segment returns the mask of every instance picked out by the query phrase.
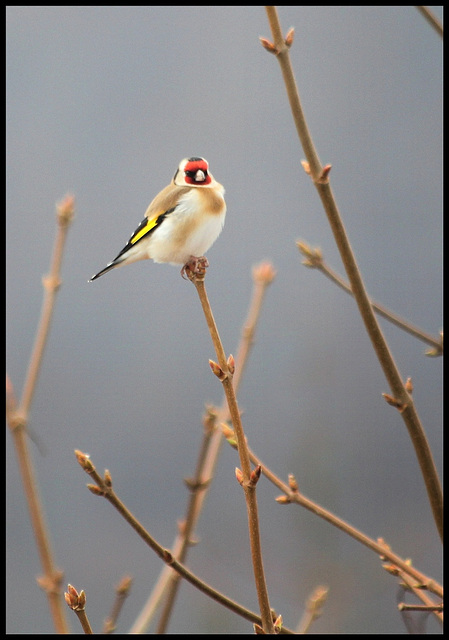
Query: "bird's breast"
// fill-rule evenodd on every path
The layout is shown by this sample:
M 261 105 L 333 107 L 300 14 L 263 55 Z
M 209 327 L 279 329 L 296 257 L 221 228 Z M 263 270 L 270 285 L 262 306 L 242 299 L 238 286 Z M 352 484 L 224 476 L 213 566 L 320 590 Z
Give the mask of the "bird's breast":
M 156 262 L 170 262 L 176 264 L 185 264 L 191 256 L 200 257 L 208 250 L 218 237 L 223 227 L 226 211 L 226 207 L 224 199 L 224 190 L 220 184 L 213 188 L 192 188 L 186 193 L 182 194 L 174 210 L 168 214 L 152 236 L 150 252 L 152 259 Z

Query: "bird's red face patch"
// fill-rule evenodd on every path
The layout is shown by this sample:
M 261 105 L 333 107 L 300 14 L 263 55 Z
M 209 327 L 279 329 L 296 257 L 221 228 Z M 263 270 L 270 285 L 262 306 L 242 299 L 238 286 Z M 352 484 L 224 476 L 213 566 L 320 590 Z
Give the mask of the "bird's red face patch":
M 185 179 L 186 184 L 199 185 L 205 185 L 210 184 L 211 178 L 208 172 L 208 165 L 207 161 L 202 158 L 189 158 L 185 165 L 184 169 Z

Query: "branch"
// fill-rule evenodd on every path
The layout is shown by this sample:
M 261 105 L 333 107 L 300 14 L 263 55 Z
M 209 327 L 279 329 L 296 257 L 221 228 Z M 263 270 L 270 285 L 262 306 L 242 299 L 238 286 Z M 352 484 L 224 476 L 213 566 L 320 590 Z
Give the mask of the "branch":
M 252 463 L 261 467 L 263 475 L 275 486 L 285 494 L 275 499 L 280 504 L 298 504 L 347 534 L 383 558 L 387 558 L 391 563 L 416 580 L 422 588 L 426 589 L 441 598 L 443 597 L 443 589 L 437 582 L 414 568 L 411 564 L 392 552 L 382 539 L 375 541 L 365 534 L 314 501 L 306 497 L 299 489 L 295 477 L 290 473 L 288 484 L 283 481 L 249 448 L 249 455 Z M 231 445 L 235 447 L 233 431 L 229 430 L 225 435 Z
M 428 22 L 443 39 L 443 27 L 441 23 L 438 19 L 430 10 L 427 6 L 416 6 L 416 7 Z
M 74 611 L 78 618 L 85 634 L 93 634 L 93 632 L 85 610 L 86 600 L 86 595 L 83 589 L 79 592 L 70 584 L 68 584 L 67 592 L 64 594 L 67 605 Z
M 27 427 L 30 408 L 42 361 L 44 349 L 48 335 L 55 302 L 56 292 L 60 285 L 60 269 L 67 231 L 73 218 L 74 208 L 74 196 L 66 196 L 57 206 L 57 216 L 58 228 L 49 275 L 42 280 L 46 291 L 40 320 L 24 386 L 21 402 L 17 405 L 12 385 L 7 376 L 7 421 L 13 438 L 34 534 L 44 575 L 38 579 L 38 583 L 46 592 L 56 633 L 68 633 L 61 596 L 62 573 L 56 568 L 52 555 L 48 532 L 44 517 L 27 440 Z
M 191 493 L 186 514 L 179 532 L 171 548 L 174 556 L 181 562 L 185 561 L 193 533 L 201 513 L 204 502 L 214 474 L 222 442 L 222 432 L 215 426 L 229 419 L 229 411 L 225 397 L 220 408 L 215 409 L 209 406 L 203 419 L 204 433 L 193 480 L 188 482 Z M 275 278 L 275 271 L 270 263 L 264 262 L 252 268 L 253 290 L 247 316 L 242 329 L 240 343 L 237 349 L 236 365 L 233 380 L 234 387 L 237 392 L 249 356 L 267 287 Z M 165 593 L 166 600 L 157 632 L 161 634 L 165 631 L 169 615 L 173 606 L 179 583 L 179 575 L 169 567 L 165 565 L 146 603 L 130 630 L 131 634 L 141 633 L 146 630 L 157 607 Z
M 329 589 L 325 586 L 317 586 L 307 600 L 305 610 L 297 628 L 297 634 L 307 634 L 312 624 L 317 618 L 321 616 L 323 606 L 327 598 Z
M 129 595 L 132 582 L 132 578 L 128 576 L 124 576 L 116 588 L 116 596 L 111 613 L 104 622 L 102 634 L 112 634 L 116 629 L 117 621 L 125 601 Z
M 256 587 L 261 615 L 263 632 L 268 633 L 274 633 L 274 626 L 268 596 L 263 565 L 256 494 L 256 485 L 260 475 L 260 467 L 251 471 L 250 461 L 244 433 L 232 379 L 235 368 L 235 363 L 233 357 L 226 358 L 207 295 L 204 282 L 206 270 L 205 266 L 198 272 L 194 273 L 188 269 L 187 275 L 196 287 L 216 353 L 219 362 L 209 361 L 212 371 L 222 382 L 236 436 L 239 456 L 242 469 L 236 469 L 237 478 L 243 488 L 246 501 L 252 561 Z
M 272 6 L 265 6 L 273 37 L 273 44 L 263 39 L 261 44 L 277 57 L 281 68 L 295 124 L 307 161 L 303 165 L 313 181 L 323 205 L 346 271 L 352 291 L 370 339 L 378 359 L 411 438 L 422 474 L 436 525 L 441 538 L 443 538 L 443 500 L 441 484 L 428 442 L 412 399 L 407 390 L 378 323 L 370 302 L 329 182 L 330 165 L 322 167 L 315 149 L 307 126 L 289 56 L 289 49 L 293 41 L 293 34 L 292 30 L 283 38 L 276 8 Z
M 82 468 L 91 478 L 96 483 L 87 485 L 88 489 L 95 495 L 106 498 L 147 545 L 169 566 L 181 575 L 181 577 L 211 598 L 242 617 L 258 625 L 262 622 L 261 617 L 245 608 L 213 588 L 194 574 L 184 565 L 177 560 L 170 551 L 158 543 L 117 496 L 112 487 L 112 478 L 110 472 L 106 470 L 103 478 L 98 473 L 88 455 L 78 450 L 74 450 L 78 462 Z M 281 633 L 292 633 L 294 632 L 282 626 Z
M 393 563 L 384 563 L 382 566 L 387 572 L 399 578 L 402 585 L 404 587 L 413 593 L 415 597 L 423 602 L 423 605 L 406 605 L 402 603 L 398 604 L 398 609 L 402 611 L 413 608 L 420 609 L 424 609 L 432 612 L 441 624 L 443 621 L 443 605 L 441 601 L 443 595 L 439 595 L 440 602 L 436 603 L 422 587 L 422 582 L 414 580 L 410 575 Z M 379 539 L 379 544 L 384 544 L 386 549 L 390 550 L 390 547 L 384 543 L 383 539 Z
M 74 197 L 68 194 L 57 206 L 57 215 L 58 229 L 53 252 L 50 274 L 42 279 L 45 292 L 44 301 L 39 325 L 23 391 L 20 407 L 25 419 L 27 419 L 36 384 L 49 331 L 55 303 L 56 294 L 61 284 L 60 271 L 64 247 L 68 229 L 73 219 L 74 211 Z
M 371 300 L 370 303 L 374 311 L 396 326 L 412 335 L 420 340 L 428 344 L 433 348 L 425 352 L 427 356 L 439 356 L 443 354 L 443 336 L 441 331 L 439 340 L 408 322 L 382 305 Z M 301 263 L 310 268 L 315 268 L 320 271 L 333 282 L 347 293 L 353 295 L 351 287 L 333 270 L 328 266 L 324 260 L 320 249 L 316 248 L 313 249 L 303 241 L 297 241 L 297 246 L 301 254 L 306 257 Z

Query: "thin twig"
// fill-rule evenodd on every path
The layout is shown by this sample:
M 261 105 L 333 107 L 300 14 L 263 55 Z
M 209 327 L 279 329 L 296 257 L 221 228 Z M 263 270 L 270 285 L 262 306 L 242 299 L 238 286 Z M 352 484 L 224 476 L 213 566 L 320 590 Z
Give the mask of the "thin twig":
M 329 589 L 325 586 L 317 586 L 307 600 L 304 613 L 297 627 L 297 634 L 306 634 L 309 630 L 312 624 L 322 613 L 322 608 L 327 598 Z
M 443 345 L 442 334 L 439 340 L 399 316 L 377 302 L 370 300 L 371 305 L 374 311 L 396 326 L 412 335 L 422 341 L 430 345 L 432 349 L 426 352 L 426 355 L 433 356 L 438 356 L 443 354 Z M 336 272 L 329 267 L 324 260 L 321 250 L 317 248 L 312 248 L 303 241 L 297 241 L 297 246 L 299 250 L 305 257 L 302 263 L 309 268 L 315 268 L 322 273 L 343 290 L 350 295 L 353 295 L 352 289 L 346 281 Z
M 86 595 L 84 590 L 78 591 L 70 584 L 68 584 L 67 592 L 64 594 L 67 605 L 75 612 L 85 634 L 93 634 L 92 629 L 85 610 L 86 600 Z
M 205 288 L 204 280 L 206 268 L 194 274 L 188 270 L 188 274 L 198 293 L 217 357 L 218 362 L 210 361 L 212 370 L 222 382 L 238 444 L 238 452 L 242 469 L 236 471 L 237 478 L 243 487 L 247 508 L 250 543 L 255 581 L 262 621 L 262 627 L 265 633 L 274 633 L 274 626 L 269 601 L 263 565 L 259 526 L 258 509 L 256 495 L 256 486 L 261 469 L 252 471 L 238 405 L 232 380 L 235 364 L 231 355 L 227 360 L 221 341 Z
M 170 551 L 158 543 L 118 497 L 112 487 L 112 478 L 109 471 L 105 471 L 104 477 L 100 476 L 88 455 L 78 450 L 74 450 L 78 462 L 82 468 L 91 478 L 96 483 L 87 485 L 89 489 L 94 495 L 106 498 L 140 537 L 166 564 L 179 573 L 184 579 L 211 598 L 245 619 L 258 624 L 262 622 L 261 617 L 242 606 L 215 589 L 199 578 L 184 565 L 177 560 Z M 294 633 L 289 629 L 282 626 L 281 633 Z
M 416 7 L 428 22 L 435 30 L 443 38 L 443 27 L 441 23 L 438 19 L 430 10 L 427 6 L 416 6 Z
M 34 469 L 31 459 L 31 455 L 28 447 L 29 441 L 27 437 L 26 424 L 20 421 L 20 416 L 13 414 L 6 417 L 11 431 L 16 452 L 21 478 L 28 507 L 30 519 L 42 569 L 43 575 L 37 578 L 38 584 L 46 593 L 53 623 L 56 633 L 61 634 L 68 633 L 68 627 L 62 600 L 62 584 L 63 574 L 56 567 L 52 553 L 49 534 L 40 498 Z
M 444 607 L 442 603 L 437 604 L 423 605 L 416 605 L 404 603 L 400 603 L 398 606 L 398 611 L 409 611 L 432 612 L 442 612 Z
M 40 320 L 20 403 L 17 407 L 11 383 L 7 377 L 7 421 L 12 434 L 33 529 L 44 575 L 38 579 L 38 583 L 46 592 L 56 633 L 67 633 L 68 629 L 61 596 L 62 573 L 55 567 L 48 532 L 38 491 L 37 483 L 27 441 L 27 428 L 30 408 L 42 361 L 44 349 L 48 335 L 54 308 L 56 292 L 60 285 L 60 269 L 67 231 L 73 218 L 74 208 L 74 196 L 66 196 L 57 206 L 57 215 L 58 229 L 53 251 L 50 274 L 42 280 L 46 291 Z
M 56 294 L 61 284 L 60 269 L 68 229 L 73 219 L 74 209 L 74 197 L 68 194 L 57 206 L 57 216 L 58 228 L 49 275 L 43 278 L 43 285 L 45 289 L 45 296 L 39 325 L 22 395 L 20 408 L 26 420 L 34 393 L 39 372 L 53 314 Z
M 329 181 L 330 164 L 322 167 L 311 138 L 301 104 L 289 55 L 289 49 L 293 41 L 293 33 L 291 29 L 284 40 L 275 6 L 265 6 L 273 37 L 273 44 L 262 38 L 262 45 L 277 57 L 281 68 L 294 120 L 307 161 L 304 166 L 311 177 L 320 197 L 344 265 L 356 301 L 364 324 L 382 369 L 387 380 L 397 407 L 407 428 L 414 447 L 426 488 L 437 529 L 443 539 L 443 498 L 441 484 L 429 444 L 411 396 L 407 390 L 378 323 L 369 299 L 337 205 Z
M 196 508 L 198 495 L 206 490 L 209 484 L 209 480 L 204 480 L 202 474 L 206 460 L 210 450 L 211 441 L 215 427 L 216 417 L 211 408 L 203 420 L 204 424 L 204 432 L 198 458 L 197 465 L 194 476 L 186 481 L 187 485 L 190 490 L 190 498 L 188 502 L 187 512 L 185 520 L 178 524 L 182 541 L 181 547 L 178 553 L 173 555 L 181 562 L 185 562 L 188 549 L 191 544 L 194 528 L 197 518 Z M 176 596 L 180 583 L 180 575 L 175 572 L 171 572 L 171 580 L 166 590 L 165 599 L 163 610 L 156 629 L 156 634 L 159 635 L 165 633 L 174 604 Z
M 254 464 L 260 466 L 265 477 L 284 494 L 275 500 L 280 504 L 298 504 L 347 534 L 380 556 L 387 558 L 393 564 L 416 580 L 421 586 L 441 598 L 443 597 L 443 589 L 437 582 L 416 569 L 412 565 L 395 554 L 391 550 L 382 540 L 377 542 L 359 530 L 309 498 L 299 491 L 296 481 L 292 475 L 289 479 L 289 484 L 283 481 L 248 447 L 250 459 Z M 229 443 L 233 443 L 232 433 L 227 435 Z
M 384 563 L 383 568 L 388 572 L 398 577 L 403 585 L 414 594 L 416 598 L 422 601 L 423 605 L 414 605 L 414 608 L 419 609 L 423 609 L 432 612 L 439 622 L 443 624 L 443 615 L 441 599 L 442 595 L 440 597 L 440 602 L 436 603 L 434 601 L 422 587 L 421 583 L 417 583 L 412 577 L 399 568 L 394 564 Z M 408 609 L 412 607 L 412 605 L 399 604 L 398 607 L 400 611 Z
M 102 634 L 112 634 L 116 629 L 117 621 L 125 601 L 129 595 L 132 582 L 132 578 L 128 576 L 124 576 L 116 588 L 116 596 L 111 613 L 106 619 L 103 626 Z
M 93 632 L 85 610 L 75 610 L 75 612 L 85 634 L 93 634 Z
M 220 408 L 215 411 L 210 407 L 204 420 L 205 432 L 202 443 L 194 477 L 194 483 L 201 483 L 201 490 L 192 491 L 181 531 L 178 534 L 171 548 L 174 556 L 181 562 L 185 560 L 189 546 L 189 542 L 200 516 L 207 492 L 213 478 L 223 438 L 220 430 L 215 428 L 216 424 L 229 420 L 229 412 L 225 396 Z M 234 388 L 237 392 L 249 356 L 267 287 L 273 280 L 275 276 L 275 270 L 269 262 L 263 262 L 253 268 L 252 275 L 254 284 L 248 313 L 242 329 L 240 343 L 237 349 L 235 372 L 233 379 Z M 133 634 L 142 633 L 146 630 L 159 603 L 164 594 L 171 603 L 172 608 L 179 581 L 176 573 L 167 564 L 163 569 L 148 599 L 129 632 Z M 170 608 L 168 604 L 164 609 L 164 618 L 168 618 Z M 160 620 L 158 628 L 161 634 L 165 626 Z M 204 451 L 207 440 L 207 452 Z M 210 424 L 212 417 L 214 424 Z M 209 438 L 209 429 L 212 433 Z

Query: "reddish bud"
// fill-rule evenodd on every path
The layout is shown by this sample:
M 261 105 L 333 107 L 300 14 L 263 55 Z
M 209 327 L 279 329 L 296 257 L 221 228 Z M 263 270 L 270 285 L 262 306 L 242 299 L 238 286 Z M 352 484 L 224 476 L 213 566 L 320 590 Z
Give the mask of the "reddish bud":
M 109 470 L 106 469 L 104 475 L 104 481 L 107 487 L 111 488 L 112 486 L 112 478 L 110 473 Z
M 309 162 L 305 160 L 301 160 L 301 164 L 303 168 L 307 175 L 311 175 L 311 171 Z
M 87 484 L 87 488 L 95 495 L 100 496 L 104 496 L 104 491 L 97 485 L 91 484 Z
M 86 602 L 86 596 L 84 590 L 83 590 L 78 594 L 77 590 L 73 586 L 68 584 L 67 590 L 64 594 L 65 600 L 67 604 L 72 610 L 77 611 L 84 610 Z
M 283 620 L 282 615 L 279 615 L 274 622 L 274 630 L 275 634 L 279 634 L 282 628 Z
M 392 406 L 396 407 L 401 413 L 406 409 L 407 405 L 390 395 L 385 393 L 382 394 L 382 395 L 387 403 Z
M 88 473 L 92 472 L 94 469 L 94 467 L 92 463 L 89 458 L 89 455 L 84 453 L 79 450 L 75 450 L 75 455 L 80 466 Z
M 278 50 L 268 39 L 261 37 L 259 39 L 262 45 L 265 49 L 271 53 L 276 54 L 278 53 Z
M 260 464 L 259 464 L 251 471 L 250 478 L 250 484 L 251 486 L 255 486 L 259 480 L 261 474 L 262 468 Z
M 333 166 L 329 164 L 324 167 L 323 168 L 317 180 L 317 183 L 323 184 L 327 184 L 329 181 L 329 174 L 332 167 Z
M 290 489 L 294 492 L 298 492 L 298 484 L 294 475 L 293 474 L 289 474 L 288 477 L 288 481 Z
M 166 563 L 171 564 L 173 561 L 173 556 L 171 552 L 167 549 L 164 549 L 163 552 L 163 559 Z
M 259 282 L 266 284 L 270 284 L 274 279 L 276 275 L 276 272 L 273 266 L 270 262 L 266 261 L 259 264 L 254 267 L 252 272 L 254 281 Z
M 286 46 L 290 48 L 292 44 L 294 39 L 295 31 L 293 27 L 289 29 L 285 38 L 285 42 Z
M 287 496 L 283 494 L 275 498 L 276 502 L 277 502 L 280 504 L 290 504 L 291 502 L 290 498 Z
M 236 478 L 240 485 L 243 485 L 243 474 L 241 470 L 237 467 L 235 469 L 235 474 Z
M 221 426 L 222 432 L 228 443 L 235 448 L 237 448 L 237 444 L 238 444 L 235 436 L 235 432 L 225 423 L 221 423 Z
M 221 368 L 215 361 L 211 360 L 209 360 L 209 364 L 213 373 L 222 381 L 226 378 L 226 375 Z

